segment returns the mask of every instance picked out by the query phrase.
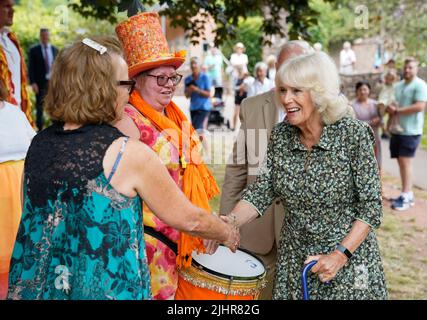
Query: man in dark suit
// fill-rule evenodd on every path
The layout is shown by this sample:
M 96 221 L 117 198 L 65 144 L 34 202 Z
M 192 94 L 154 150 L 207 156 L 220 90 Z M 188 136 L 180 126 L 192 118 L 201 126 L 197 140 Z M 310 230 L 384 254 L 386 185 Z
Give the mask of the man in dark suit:
M 31 85 L 36 95 L 36 124 L 39 131 L 43 129 L 43 100 L 47 92 L 48 82 L 50 78 L 53 62 L 58 52 L 57 48 L 49 43 L 49 30 L 43 27 L 40 31 L 40 44 L 31 47 L 29 53 L 29 76 Z

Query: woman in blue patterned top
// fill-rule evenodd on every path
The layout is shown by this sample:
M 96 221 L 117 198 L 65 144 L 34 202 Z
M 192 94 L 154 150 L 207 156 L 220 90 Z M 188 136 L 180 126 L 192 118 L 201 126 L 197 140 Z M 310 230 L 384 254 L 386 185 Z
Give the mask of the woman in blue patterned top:
M 52 126 L 40 132 L 33 140 L 28 152 L 25 165 L 23 212 L 10 267 L 8 299 L 151 299 L 151 293 L 144 238 L 140 196 L 161 219 L 178 230 L 209 239 L 218 239 L 234 251 L 238 243 L 238 231 L 220 219 L 191 204 L 177 187 L 156 155 L 149 147 L 136 140 L 128 139 L 110 124 L 120 118 L 134 83 L 128 79 L 128 67 L 122 56 L 120 45 L 114 38 L 99 38 L 97 43 L 85 38 L 84 42 L 77 42 L 61 51 L 55 62 L 47 96 L 45 101 L 47 111 L 55 122 Z
M 379 227 L 382 214 L 381 189 L 378 168 L 374 154 L 374 135 L 369 125 L 353 118 L 354 113 L 346 98 L 339 91 L 339 77 L 334 63 L 327 54 L 320 52 L 294 58 L 283 65 L 276 76 L 276 95 L 287 114 L 285 121 L 276 125 L 271 135 L 266 161 L 257 180 L 247 188 L 229 217 L 240 226 L 262 214 L 277 197 L 285 207 L 285 216 L 278 253 L 273 299 L 301 299 L 301 271 L 304 265 L 314 260 L 318 261 L 312 269 L 308 284 L 312 299 L 387 299 L 387 293 L 382 263 L 374 230 Z

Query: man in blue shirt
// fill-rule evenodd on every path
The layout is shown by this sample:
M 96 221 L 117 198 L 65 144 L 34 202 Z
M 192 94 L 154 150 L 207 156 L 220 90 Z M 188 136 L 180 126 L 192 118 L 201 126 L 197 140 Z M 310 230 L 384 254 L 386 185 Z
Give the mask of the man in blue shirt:
M 211 108 L 212 110 L 211 97 L 211 90 L 212 86 L 210 78 L 207 74 L 200 72 L 200 64 L 197 58 L 193 57 L 190 61 L 190 65 L 192 74 L 185 78 L 185 96 L 190 99 L 190 110 L 192 125 L 197 131 L 202 142 L 206 156 L 204 161 L 208 162 L 209 156 L 209 146 L 206 140 L 206 135 L 205 130 L 207 130 L 208 118 Z
M 404 79 L 395 86 L 395 92 L 396 102 L 387 108 L 387 112 L 391 115 L 398 116 L 400 125 L 404 131 L 392 135 L 390 142 L 391 158 L 397 158 L 401 175 L 402 191 L 400 197 L 392 201 L 392 208 L 399 211 L 407 210 L 414 205 L 414 198 L 412 190 L 412 158 L 414 157 L 423 133 L 424 115 L 424 111 L 427 100 L 427 85 L 423 80 L 417 77 L 418 67 L 418 61 L 414 58 L 407 58 L 404 63 Z

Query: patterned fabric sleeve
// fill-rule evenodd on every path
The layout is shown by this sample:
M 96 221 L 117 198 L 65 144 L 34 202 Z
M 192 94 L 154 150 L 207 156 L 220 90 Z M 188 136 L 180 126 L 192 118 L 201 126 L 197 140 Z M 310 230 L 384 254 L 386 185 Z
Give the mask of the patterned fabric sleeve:
M 257 211 L 260 217 L 265 211 L 272 203 L 277 196 L 275 192 L 273 184 L 274 168 L 274 161 L 275 147 L 274 147 L 276 139 L 277 133 L 277 126 L 272 132 L 270 140 L 268 145 L 266 157 L 261 165 L 260 173 L 256 180 L 244 190 L 241 199 L 246 202 L 252 205 Z
M 374 153 L 375 138 L 371 128 L 367 124 L 361 123 L 362 124 L 354 133 L 354 142 L 352 148 L 351 166 L 355 188 L 356 200 L 356 212 L 355 219 L 362 221 L 366 223 L 375 229 L 379 227 L 381 223 L 382 213 L 382 209 L 381 186 L 378 168 Z

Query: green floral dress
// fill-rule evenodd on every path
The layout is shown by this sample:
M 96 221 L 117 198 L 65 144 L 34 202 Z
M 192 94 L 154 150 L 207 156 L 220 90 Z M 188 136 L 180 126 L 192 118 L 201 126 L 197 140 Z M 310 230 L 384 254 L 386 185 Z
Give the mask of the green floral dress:
M 357 119 L 343 118 L 335 123 L 324 127 L 319 143 L 309 152 L 299 140 L 299 129 L 285 122 L 280 123 L 274 128 L 268 148 L 266 161 L 257 180 L 244 191 L 242 199 L 253 205 L 261 215 L 276 198 L 280 198 L 285 208 L 285 218 L 281 233 L 273 296 L 273 299 L 302 299 L 301 273 L 305 259 L 310 255 L 327 254 L 333 251 L 349 232 L 355 220 L 360 220 L 372 226 L 370 233 L 347 264 L 328 285 L 321 282 L 315 274 L 310 274 L 308 281 L 311 299 L 387 299 L 387 289 L 379 249 L 374 231 L 381 224 L 382 210 L 381 188 L 377 164 L 374 154 L 374 137 L 370 127 Z

